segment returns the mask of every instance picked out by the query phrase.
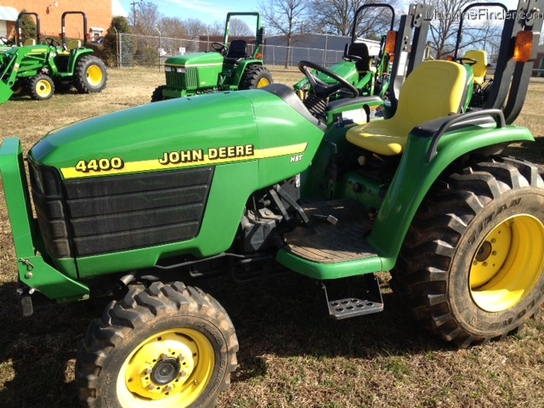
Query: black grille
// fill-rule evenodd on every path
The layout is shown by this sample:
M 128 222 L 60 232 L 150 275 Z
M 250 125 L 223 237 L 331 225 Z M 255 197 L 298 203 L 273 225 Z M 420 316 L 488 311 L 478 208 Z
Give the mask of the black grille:
M 41 231 L 48 251 L 53 257 L 87 256 L 127 250 L 188 240 L 197 236 L 199 231 L 213 174 L 213 168 L 203 168 L 131 175 L 104 177 L 90 179 L 68 180 L 62 185 L 57 172 L 34 168 L 32 177 L 33 195 Z
M 171 69 L 175 71 L 166 72 L 166 82 L 167 86 L 171 87 L 175 87 L 186 88 L 186 75 L 185 73 L 181 73 L 175 72 L 176 67 Z

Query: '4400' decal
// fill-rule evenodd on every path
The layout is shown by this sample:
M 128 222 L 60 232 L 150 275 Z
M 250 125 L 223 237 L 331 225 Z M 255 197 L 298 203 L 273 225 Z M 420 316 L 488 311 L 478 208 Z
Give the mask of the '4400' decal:
M 118 170 L 124 168 L 124 162 L 120 157 L 114 157 L 110 159 L 105 158 L 99 159 L 92 159 L 88 161 L 81 160 L 77 163 L 75 167 L 76 171 L 86 173 L 91 171 L 95 172 L 99 171 L 103 171 Z
M 125 161 L 119 157 L 84 160 L 78 160 L 75 166 L 65 167 L 59 169 L 65 179 L 73 179 L 85 177 L 94 177 L 107 176 L 115 174 L 125 174 L 138 173 L 157 170 L 174 169 L 207 165 L 215 165 L 272 158 L 289 157 L 290 163 L 302 162 L 303 154 L 307 147 L 308 143 L 298 143 L 296 144 L 257 149 L 252 144 L 228 146 L 204 149 L 184 150 L 178 150 L 163 152 L 158 157 L 136 161 Z

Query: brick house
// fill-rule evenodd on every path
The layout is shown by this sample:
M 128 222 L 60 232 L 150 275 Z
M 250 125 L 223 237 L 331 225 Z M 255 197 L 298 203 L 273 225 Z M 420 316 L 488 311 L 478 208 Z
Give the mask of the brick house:
M 87 40 L 91 41 L 98 36 L 105 35 L 114 15 L 127 15 L 117 0 L 0 0 L 0 36 L 13 39 L 15 35 L 15 21 L 19 12 L 24 11 L 37 13 L 40 18 L 40 29 L 42 39 L 49 36 L 60 37 L 61 31 L 61 22 L 62 14 L 66 11 L 81 11 L 86 14 L 87 20 L 88 32 L 83 34 L 83 22 L 80 15 L 66 15 L 66 34 L 67 38 L 82 39 L 85 34 Z

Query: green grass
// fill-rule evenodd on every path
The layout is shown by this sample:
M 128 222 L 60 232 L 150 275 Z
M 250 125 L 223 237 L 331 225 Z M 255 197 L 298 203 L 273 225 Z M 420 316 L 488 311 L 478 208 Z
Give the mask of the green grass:
M 240 345 L 239 366 L 233 376 L 231 388 L 221 396 L 219 407 L 239 407 L 343 407 L 527 407 L 538 408 L 544 406 L 544 321 L 542 317 L 532 320 L 520 334 L 500 342 L 463 350 L 453 348 L 435 339 L 418 327 L 388 288 L 388 275 L 379 276 L 384 286 L 385 312 L 373 315 L 340 321 L 328 320 L 322 310 L 322 304 L 313 283 L 293 273 L 248 284 L 236 284 L 225 278 L 202 282 L 200 286 L 214 295 L 228 311 L 236 328 Z M 71 408 L 77 405 L 74 369 L 76 350 L 90 320 L 101 312 L 101 307 L 89 302 L 47 306 L 28 319 L 19 317 L 16 301 L 16 262 L 3 194 L 0 188 L 0 289 L 2 329 L 0 333 L 0 408 Z M 10 101 L 0 107 L 0 138 L 21 137 L 25 151 L 50 130 L 79 120 L 149 102 L 153 89 L 164 82 L 163 73 L 156 70 L 125 69 L 109 71 L 109 85 L 103 93 L 95 95 L 56 95 L 49 101 L 37 102 L 26 99 Z M 544 82 L 533 82 L 530 88 L 526 104 L 517 122 L 529 127 L 537 137 L 537 143 L 515 146 L 509 149 L 510 153 L 544 164 L 544 127 L 541 115 L 544 98 Z M 298 71 L 272 68 L 276 81 L 292 84 L 302 77 Z

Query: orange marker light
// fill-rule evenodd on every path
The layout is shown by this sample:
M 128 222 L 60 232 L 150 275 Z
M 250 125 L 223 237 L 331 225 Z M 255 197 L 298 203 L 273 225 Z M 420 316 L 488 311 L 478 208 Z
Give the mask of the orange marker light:
M 514 60 L 517 62 L 527 62 L 531 60 L 532 49 L 533 39 L 533 31 L 521 31 L 517 33 L 516 38 L 514 52 Z
M 388 31 L 386 38 L 385 52 L 388 54 L 393 54 L 395 50 L 396 45 L 397 33 L 396 31 Z

